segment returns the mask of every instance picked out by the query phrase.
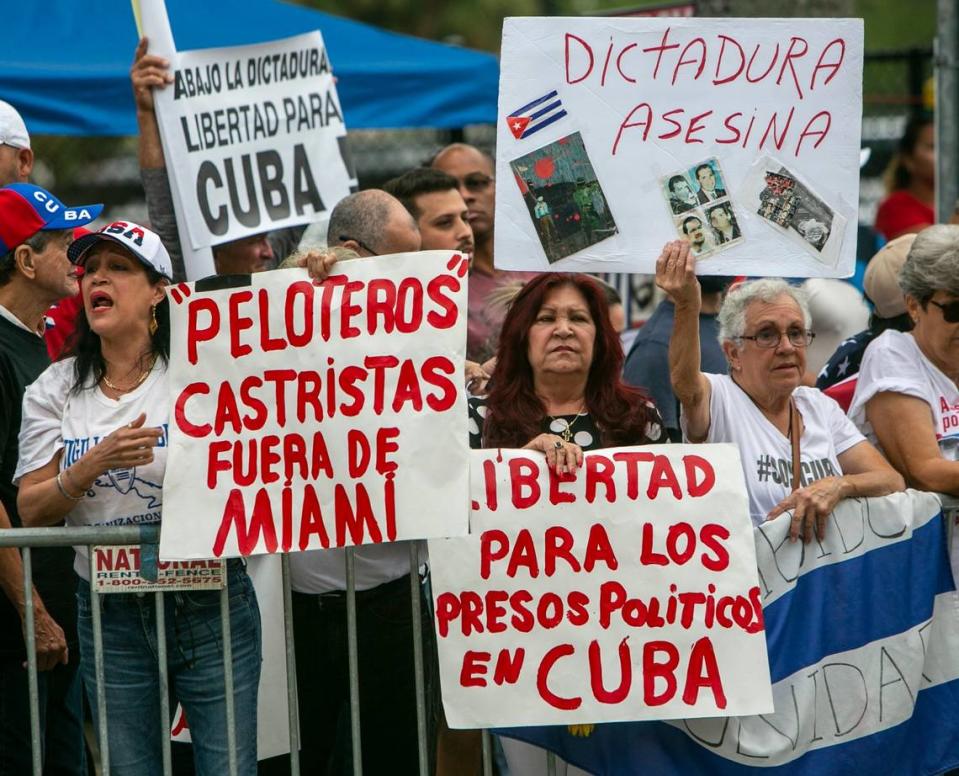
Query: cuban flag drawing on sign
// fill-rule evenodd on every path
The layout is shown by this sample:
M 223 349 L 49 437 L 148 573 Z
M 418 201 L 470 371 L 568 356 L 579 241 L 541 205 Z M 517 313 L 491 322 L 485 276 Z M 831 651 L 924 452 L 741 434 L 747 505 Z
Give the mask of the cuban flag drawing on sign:
M 507 119 L 508 126 L 515 139 L 523 139 L 544 128 L 567 115 L 557 91 L 553 90 L 547 94 L 534 100 L 511 113 Z
M 947 532 L 940 503 L 933 494 L 909 491 L 882 498 L 844 501 L 837 506 L 824 540 L 807 544 L 788 542 L 789 514 L 754 529 L 776 713 L 756 716 L 505 729 L 499 733 L 554 751 L 571 764 L 600 776 L 635 774 L 642 776 L 845 776 L 852 774 L 894 774 L 898 776 L 931 776 L 959 766 L 959 601 L 947 553 Z

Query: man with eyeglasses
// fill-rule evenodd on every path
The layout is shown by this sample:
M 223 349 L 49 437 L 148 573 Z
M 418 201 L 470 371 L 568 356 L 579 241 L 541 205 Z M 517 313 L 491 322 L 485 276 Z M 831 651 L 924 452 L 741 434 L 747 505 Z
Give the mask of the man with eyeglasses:
M 469 223 L 473 231 L 474 251 L 469 284 L 467 350 L 467 359 L 480 363 L 488 361 L 495 353 L 505 312 L 504 308 L 489 304 L 490 297 L 503 285 L 518 281 L 523 282 L 535 276 L 535 273 L 502 271 L 495 268 L 493 255 L 495 198 L 494 166 L 492 158 L 475 147 L 464 143 L 455 143 L 442 148 L 429 163 L 431 167 L 446 173 L 455 179 L 467 207 Z
M 352 550 L 355 574 L 362 761 L 364 773 L 416 773 L 418 765 L 416 698 L 411 607 L 410 553 L 407 541 L 357 547 Z M 305 733 L 301 738 L 301 773 L 348 773 L 351 767 L 350 694 L 347 637 L 345 549 L 334 549 L 290 554 L 290 565 L 300 727 Z M 348 195 L 333 208 L 328 227 L 328 252 L 312 252 L 289 261 L 309 265 L 312 273 L 322 279 L 338 260 L 419 251 L 422 241 L 415 221 L 400 201 L 383 190 L 371 189 Z M 428 700 L 433 673 L 431 621 L 425 616 L 422 621 Z M 318 275 L 312 268 L 322 262 L 323 272 Z M 336 269 L 348 274 L 349 262 Z M 421 605 L 426 608 L 426 598 L 421 595 Z

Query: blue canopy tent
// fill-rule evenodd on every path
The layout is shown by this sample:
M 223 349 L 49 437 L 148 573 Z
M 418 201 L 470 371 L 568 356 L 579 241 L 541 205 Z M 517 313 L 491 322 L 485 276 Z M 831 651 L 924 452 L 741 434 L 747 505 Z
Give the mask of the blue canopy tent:
M 166 0 L 173 33 L 178 50 L 258 43 L 320 29 L 329 52 L 347 125 L 350 129 L 381 129 L 407 127 L 456 128 L 470 124 L 495 122 L 499 63 L 493 55 L 414 38 L 275 0 Z M 46 0 L 42 2 L 22 2 L 4 15 L 5 41 L 0 58 L 0 96 L 19 109 L 31 133 L 66 135 L 135 135 L 137 130 L 128 73 L 138 38 L 130 3 L 124 0 Z

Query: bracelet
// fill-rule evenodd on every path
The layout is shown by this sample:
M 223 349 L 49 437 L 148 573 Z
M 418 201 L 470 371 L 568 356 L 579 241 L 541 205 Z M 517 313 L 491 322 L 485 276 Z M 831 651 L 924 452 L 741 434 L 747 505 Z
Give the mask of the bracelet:
M 71 501 L 77 502 L 83 499 L 86 494 L 84 493 L 79 496 L 74 496 L 69 493 L 64 486 L 62 480 L 62 472 L 59 472 L 56 477 L 56 485 L 61 495 L 65 498 Z

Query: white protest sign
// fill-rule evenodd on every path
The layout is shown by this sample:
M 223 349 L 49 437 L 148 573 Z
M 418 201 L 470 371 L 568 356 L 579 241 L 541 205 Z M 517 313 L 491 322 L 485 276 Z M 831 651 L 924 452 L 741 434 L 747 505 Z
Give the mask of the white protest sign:
M 549 474 L 543 456 L 527 451 L 473 451 L 471 459 L 472 516 L 470 537 L 429 542 L 443 700 L 447 719 L 452 728 L 498 727 L 753 714 L 773 711 L 754 544 L 738 450 L 733 445 L 671 445 L 610 449 L 586 453 L 584 466 L 574 475 Z
M 275 42 L 248 46 L 175 53 L 170 64 L 174 82 L 154 96 L 168 170 L 177 190 L 187 230 L 180 239 L 197 249 L 280 228 L 311 222 L 333 207 L 355 184 L 355 175 L 347 168 L 346 129 L 323 39 L 318 31 Z
M 699 259 L 698 272 L 725 275 L 840 277 L 851 275 L 855 266 L 862 90 L 863 22 L 857 19 L 509 18 L 504 22 L 497 136 L 495 257 L 501 269 L 653 273 L 660 249 L 669 239 L 688 238 Z
M 325 282 L 316 286 L 302 269 L 251 274 L 248 286 L 202 291 L 203 284 L 179 284 L 170 290 L 172 335 L 169 376 L 174 403 L 164 488 L 164 519 L 159 551 L 163 559 L 204 558 L 319 549 L 467 533 L 467 412 L 463 387 L 467 259 L 460 253 L 435 251 L 342 262 Z

